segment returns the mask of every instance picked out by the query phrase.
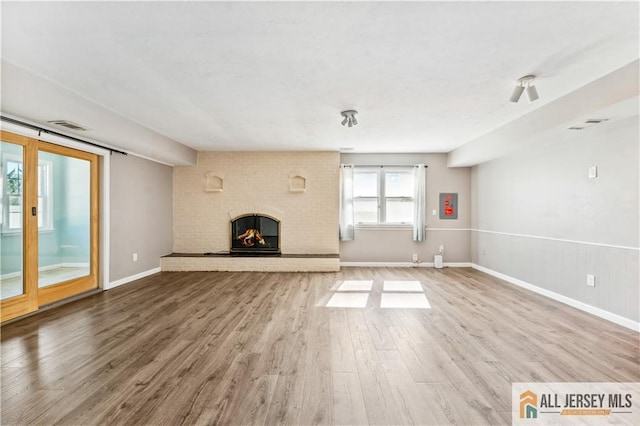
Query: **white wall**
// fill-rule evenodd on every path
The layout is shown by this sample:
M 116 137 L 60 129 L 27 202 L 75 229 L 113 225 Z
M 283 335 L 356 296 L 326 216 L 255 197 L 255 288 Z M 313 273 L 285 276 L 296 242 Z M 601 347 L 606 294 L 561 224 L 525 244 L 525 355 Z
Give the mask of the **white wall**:
M 475 166 L 472 171 L 472 257 L 475 264 L 636 322 L 640 319 L 639 264 L 639 143 L 638 116 L 627 119 L 615 121 L 567 134 L 565 139 L 545 142 L 544 147 L 532 148 L 512 156 Z M 586 286 L 586 274 L 595 274 L 596 287 Z M 588 168 L 597 165 L 598 178 L 588 179 Z
M 341 163 L 359 165 L 412 165 L 423 163 L 427 165 L 426 180 L 427 238 L 422 242 L 412 242 L 412 228 L 376 228 L 364 227 L 356 228 L 355 240 L 340 242 L 340 254 L 341 262 L 381 262 L 385 263 L 412 262 L 412 256 L 415 252 L 422 262 L 433 262 L 433 256 L 438 253 L 438 246 L 445 245 L 444 262 L 467 263 L 471 261 L 470 248 L 470 227 L 471 219 L 470 168 L 447 168 L 447 154 L 341 154 Z M 458 220 L 442 220 L 432 214 L 432 209 L 438 211 L 439 197 L 440 192 L 458 192 Z

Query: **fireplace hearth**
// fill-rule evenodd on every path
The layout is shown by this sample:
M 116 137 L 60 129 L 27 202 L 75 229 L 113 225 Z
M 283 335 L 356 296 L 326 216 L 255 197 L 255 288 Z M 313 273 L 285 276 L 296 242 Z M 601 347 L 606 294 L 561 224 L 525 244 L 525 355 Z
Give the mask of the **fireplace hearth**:
M 248 214 L 237 217 L 231 221 L 231 244 L 230 253 L 240 255 L 276 255 L 280 254 L 280 222 L 277 220 L 268 216 L 256 214 Z

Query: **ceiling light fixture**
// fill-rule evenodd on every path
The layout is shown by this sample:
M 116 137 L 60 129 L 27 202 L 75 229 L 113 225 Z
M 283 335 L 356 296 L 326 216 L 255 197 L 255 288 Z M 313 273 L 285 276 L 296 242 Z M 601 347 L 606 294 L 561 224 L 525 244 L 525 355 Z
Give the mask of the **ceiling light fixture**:
M 516 86 L 510 98 L 510 101 L 516 103 L 518 102 L 523 92 L 527 91 L 526 92 L 527 97 L 530 103 L 533 102 L 539 98 L 537 90 L 533 84 L 536 76 L 530 75 L 521 78 L 516 82 Z
M 348 124 L 348 128 L 358 124 L 358 122 L 355 116 L 358 112 L 355 110 L 345 110 L 347 111 L 342 111 L 341 114 L 344 118 L 342 122 L 341 123 L 343 126 Z

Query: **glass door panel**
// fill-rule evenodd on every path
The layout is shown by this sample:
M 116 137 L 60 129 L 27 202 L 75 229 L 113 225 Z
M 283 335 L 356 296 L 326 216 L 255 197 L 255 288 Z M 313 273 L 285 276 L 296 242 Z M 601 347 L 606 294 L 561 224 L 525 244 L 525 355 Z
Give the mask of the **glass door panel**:
M 36 140 L 0 130 L 0 147 L 0 320 L 5 321 L 36 310 L 38 306 L 36 261 L 37 251 L 37 241 L 36 216 L 30 207 L 36 203 L 36 175 L 32 165 L 36 163 Z
M 41 306 L 98 287 L 98 262 L 98 159 L 96 155 L 39 141 L 38 146 L 37 191 L 38 241 L 38 301 Z
M 0 299 L 6 299 L 25 294 L 24 283 L 24 253 L 23 216 L 24 163 L 23 146 L 3 141 L 0 146 L 0 180 L 1 184 L 0 203 L 0 251 L 1 255 L 0 272 Z
M 91 163 L 86 160 L 43 151 L 38 153 L 38 214 L 39 236 L 38 269 L 39 275 L 38 284 L 40 288 L 54 285 L 77 278 L 90 275 L 91 227 Z

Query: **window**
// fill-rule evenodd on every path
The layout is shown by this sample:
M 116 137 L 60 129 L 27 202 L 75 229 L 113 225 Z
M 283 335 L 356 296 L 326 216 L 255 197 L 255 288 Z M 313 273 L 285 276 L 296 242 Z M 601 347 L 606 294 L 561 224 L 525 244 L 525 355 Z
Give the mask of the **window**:
M 53 219 L 51 190 L 52 186 L 51 176 L 52 168 L 52 162 L 40 160 L 38 166 L 38 228 L 41 230 L 46 230 L 53 229 L 52 217 Z
M 15 157 L 8 155 L 4 157 L 4 165 L 0 183 L 2 186 L 2 195 L 0 199 L 1 208 L 0 213 L 0 222 L 3 232 L 7 233 L 21 231 L 23 222 L 23 165 L 21 161 Z M 52 188 L 51 176 L 52 170 L 52 163 L 48 161 L 39 161 L 38 166 L 38 203 L 37 207 L 38 227 L 41 230 L 53 229 L 51 196 Z
M 354 215 L 356 224 L 412 224 L 413 220 L 414 190 L 414 176 L 412 168 L 398 168 L 388 169 L 383 167 L 375 169 L 355 169 L 354 174 Z
M 3 209 L 6 213 L 6 217 L 3 221 L 4 230 L 20 230 L 22 227 L 22 204 L 23 198 L 22 194 L 23 186 L 23 170 L 21 162 L 8 160 L 5 164 L 5 174 L 3 177 L 6 184 L 6 188 L 4 192 L 7 195 L 2 199 L 6 204 Z

